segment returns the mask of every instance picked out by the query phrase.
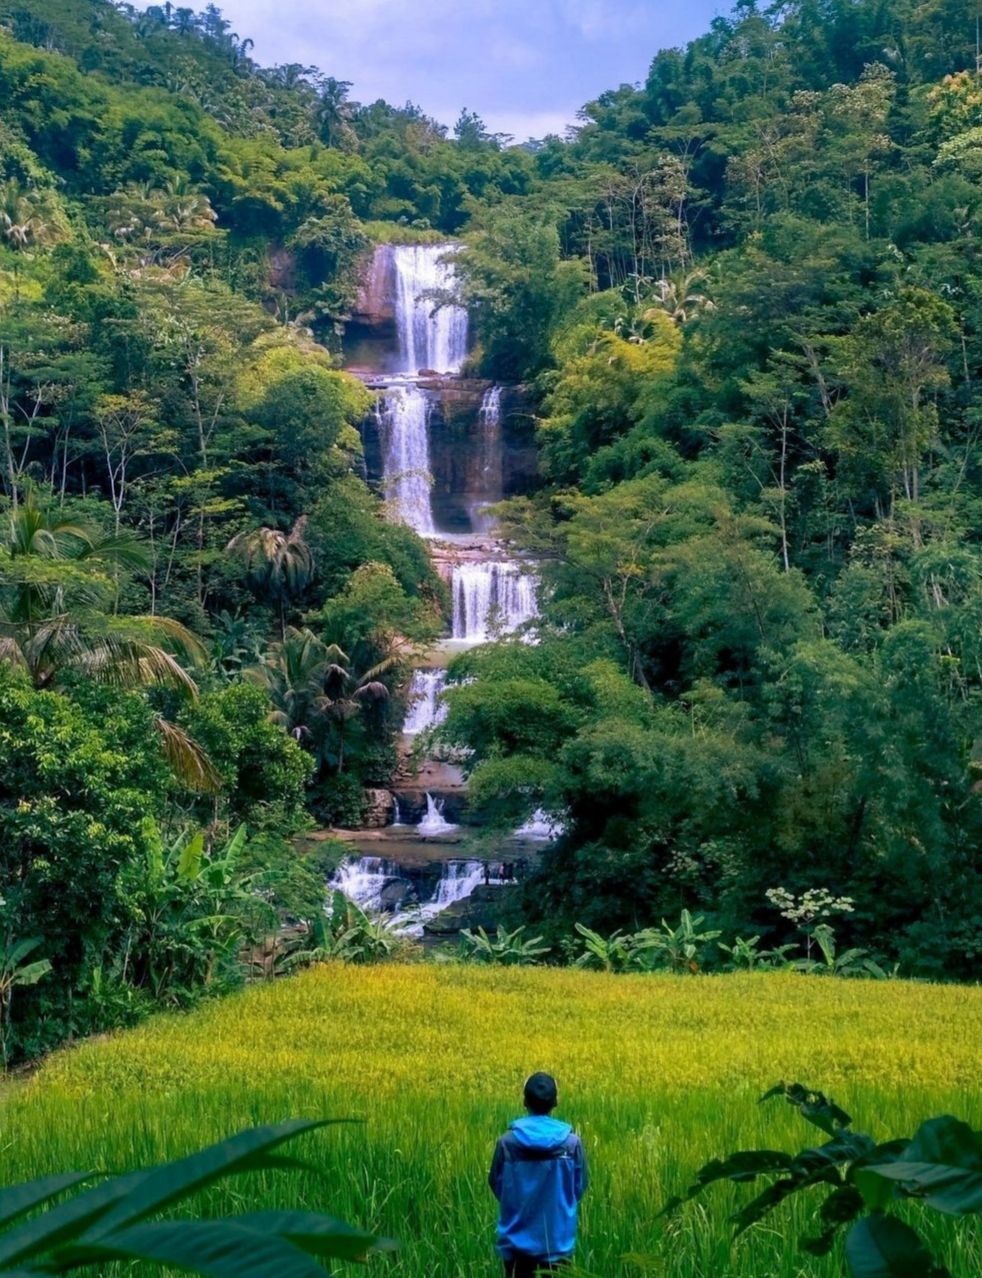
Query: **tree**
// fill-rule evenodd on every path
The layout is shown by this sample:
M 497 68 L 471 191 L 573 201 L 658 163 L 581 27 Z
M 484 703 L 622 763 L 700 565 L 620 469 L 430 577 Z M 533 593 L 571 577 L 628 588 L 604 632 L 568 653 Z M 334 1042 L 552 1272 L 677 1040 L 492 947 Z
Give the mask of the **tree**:
M 350 671 L 347 655 L 336 644 L 326 645 L 311 630 L 289 627 L 280 643 L 274 645 L 263 664 L 248 672 L 248 676 L 267 690 L 273 706 L 271 717 L 281 727 L 314 754 L 319 769 L 328 763 L 340 774 L 345 768 L 345 738 L 348 721 L 358 715 L 367 703 L 388 697 L 390 691 L 380 678 L 393 663 L 382 662 L 360 674 Z
M 237 535 L 229 542 L 228 549 L 242 558 L 250 585 L 260 598 L 266 598 L 276 609 L 279 619 L 281 641 L 286 636 L 286 611 L 288 603 L 300 596 L 312 579 L 314 572 L 313 555 L 305 539 L 308 518 L 302 516 L 295 523 L 289 533 L 266 527 Z
M 0 542 L 0 661 L 25 671 L 36 689 L 55 687 L 74 674 L 122 688 L 162 685 L 191 698 L 198 693 L 193 679 L 167 645 L 193 660 L 204 655 L 198 641 L 187 629 L 171 618 L 160 616 L 123 616 L 113 611 L 121 576 L 147 567 L 145 548 L 130 534 L 106 535 L 86 523 L 70 521 L 40 503 L 35 489 L 29 488 L 22 502 L 10 512 L 6 535 Z M 217 779 L 205 754 L 178 726 L 159 716 L 155 720 L 166 755 L 179 776 L 192 788 L 213 789 Z

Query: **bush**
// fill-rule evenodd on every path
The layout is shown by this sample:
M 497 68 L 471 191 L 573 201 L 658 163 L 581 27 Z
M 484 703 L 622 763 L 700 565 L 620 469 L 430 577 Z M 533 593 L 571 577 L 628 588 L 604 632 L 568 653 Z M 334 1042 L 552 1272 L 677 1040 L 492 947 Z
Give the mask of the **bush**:
M 261 688 L 248 683 L 237 683 L 204 695 L 184 713 L 183 724 L 207 752 L 223 780 L 227 819 L 233 824 L 244 822 L 254 829 L 271 829 L 291 833 L 304 825 L 306 784 L 313 770 L 313 761 L 291 737 L 269 719 L 269 701 Z
M 86 706 L 56 692 L 39 692 L 7 668 L 0 666 L 0 874 L 4 899 L 0 921 L 8 938 L 40 936 L 42 943 L 37 956 L 51 961 L 55 978 L 23 991 L 14 1006 L 12 1030 L 13 1055 L 35 1055 L 77 1029 L 75 995 L 87 986 L 91 970 L 101 964 L 120 923 L 118 880 L 122 867 L 146 856 L 148 844 L 156 837 L 156 819 L 169 783 L 148 707 L 141 696 L 93 691 Z
M 358 778 L 350 774 L 343 773 L 325 777 L 312 796 L 311 806 L 318 820 L 325 824 L 345 829 L 358 828 L 364 819 L 366 801 L 362 786 Z

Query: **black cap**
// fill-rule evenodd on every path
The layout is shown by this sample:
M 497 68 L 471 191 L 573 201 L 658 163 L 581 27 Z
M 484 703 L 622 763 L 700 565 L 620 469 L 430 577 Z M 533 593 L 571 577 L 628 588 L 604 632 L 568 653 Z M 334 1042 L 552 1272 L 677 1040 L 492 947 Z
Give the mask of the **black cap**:
M 531 1075 L 524 1084 L 524 1099 L 526 1107 L 534 1113 L 548 1113 L 556 1106 L 558 1098 L 557 1085 L 555 1079 L 549 1074 L 542 1072 L 538 1072 Z

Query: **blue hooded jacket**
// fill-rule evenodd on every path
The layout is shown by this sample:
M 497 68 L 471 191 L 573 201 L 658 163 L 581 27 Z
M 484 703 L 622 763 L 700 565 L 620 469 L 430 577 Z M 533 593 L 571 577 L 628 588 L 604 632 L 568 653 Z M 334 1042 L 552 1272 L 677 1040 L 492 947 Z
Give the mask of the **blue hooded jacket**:
M 547 1115 L 530 1115 L 511 1122 L 509 1130 L 497 1143 L 489 1176 L 489 1184 L 500 1204 L 496 1249 L 505 1261 L 518 1254 L 552 1262 L 570 1256 L 575 1246 L 578 1204 L 588 1184 L 585 1154 L 579 1138 L 570 1125 Z

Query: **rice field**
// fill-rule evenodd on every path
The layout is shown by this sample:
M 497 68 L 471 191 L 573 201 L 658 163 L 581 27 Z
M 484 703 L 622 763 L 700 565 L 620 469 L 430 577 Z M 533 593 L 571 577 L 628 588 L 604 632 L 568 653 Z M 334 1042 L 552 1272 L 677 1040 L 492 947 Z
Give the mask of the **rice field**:
M 0 1169 L 5 1183 L 71 1167 L 123 1168 L 178 1154 L 254 1123 L 294 1116 L 358 1117 L 365 1124 L 317 1132 L 296 1148 L 321 1172 L 246 1177 L 212 1195 L 207 1208 L 313 1206 L 400 1240 L 398 1254 L 373 1258 L 368 1271 L 389 1278 L 483 1278 L 500 1273 L 492 1246 L 495 1205 L 484 1181 L 495 1137 L 519 1111 L 522 1079 L 534 1069 L 547 1069 L 560 1079 L 560 1115 L 577 1125 L 586 1145 L 593 1183 L 583 1205 L 577 1273 L 614 1278 L 656 1273 L 664 1278 L 827 1278 L 844 1272 L 839 1256 L 813 1260 L 794 1246 L 811 1221 L 805 1205 L 783 1210 L 733 1244 L 727 1214 L 742 1196 L 724 1186 L 663 1224 L 654 1218 L 660 1206 L 709 1156 L 751 1145 L 796 1149 L 811 1141 L 811 1130 L 783 1103 L 755 1104 L 761 1092 L 781 1078 L 823 1088 L 855 1116 L 856 1126 L 882 1137 L 910 1134 L 923 1117 L 951 1111 L 982 1127 L 982 989 L 760 974 L 688 978 L 417 964 L 360 968 L 331 965 L 206 1006 L 189 1016 L 160 1016 L 134 1030 L 63 1051 L 4 1096 Z M 982 1273 L 982 1237 L 976 1226 L 942 1223 L 925 1232 L 958 1278 Z

